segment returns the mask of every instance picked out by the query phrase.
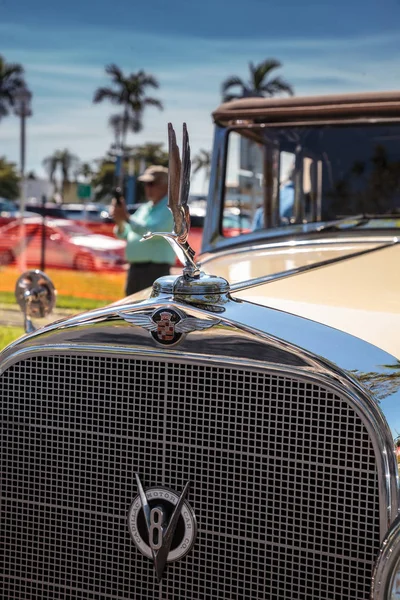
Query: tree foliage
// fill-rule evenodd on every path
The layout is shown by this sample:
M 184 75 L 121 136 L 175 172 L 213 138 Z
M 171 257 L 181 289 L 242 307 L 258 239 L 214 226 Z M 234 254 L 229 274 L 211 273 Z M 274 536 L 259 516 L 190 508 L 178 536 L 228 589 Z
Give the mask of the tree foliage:
M 79 164 L 79 165 L 76 172 L 77 176 L 82 176 L 86 182 L 90 183 L 92 179 L 94 172 L 93 168 L 92 167 L 89 162 L 85 162 L 81 164 Z
M 249 63 L 250 78 L 247 82 L 237 76 L 228 77 L 222 84 L 222 93 L 224 102 L 244 97 L 270 97 L 285 93 L 290 95 L 294 95 L 293 87 L 283 78 L 279 76 L 271 77 L 271 73 L 282 66 L 278 60 L 274 59 L 267 59 L 257 64 Z M 239 88 L 240 92 L 228 93 L 232 88 Z
M 16 95 L 18 91 L 25 87 L 25 82 L 23 77 L 24 73 L 23 67 L 21 65 L 12 63 L 7 63 L 4 57 L 0 55 L 0 120 L 9 114 L 11 108 L 13 108 L 15 104 Z
M 18 173 L 17 168 L 15 164 L 7 161 L 5 157 L 0 157 L 0 197 L 5 198 L 11 200 L 16 200 L 19 196 L 19 183 L 20 179 Z
M 79 160 L 77 156 L 72 153 L 67 149 L 63 150 L 57 150 L 51 155 L 43 160 L 43 165 L 48 173 L 49 174 L 49 178 L 52 183 L 56 183 L 56 176 L 58 172 L 60 175 L 62 184 L 61 187 L 61 192 L 64 196 L 71 181 L 71 174 L 76 172 L 79 165 Z
M 193 175 L 204 169 L 207 178 L 209 177 L 211 166 L 211 151 L 200 149 L 199 153 L 193 157 L 192 163 L 193 169 Z
M 138 173 L 142 164 L 146 167 L 153 165 L 168 167 L 169 159 L 168 152 L 164 151 L 162 143 L 146 143 L 142 145 L 134 146 L 131 150 L 131 155 L 133 156 L 135 163 L 135 172 Z
M 115 164 L 112 160 L 104 159 L 100 164 L 97 172 L 93 175 L 92 180 L 92 184 L 94 187 L 95 196 L 95 200 L 103 200 L 107 198 L 111 199 L 114 187 L 115 187 Z
M 141 170 L 151 165 L 158 165 L 168 167 L 169 157 L 168 152 L 164 151 L 162 143 L 146 143 L 141 145 L 124 147 L 124 154 L 125 158 L 123 168 L 125 184 L 131 167 L 130 160 L 133 160 L 133 171 L 136 176 L 140 175 Z M 93 174 L 92 183 L 95 188 L 95 200 L 111 198 L 113 190 L 116 185 L 115 170 L 115 148 L 114 145 L 104 158 L 97 160 L 98 170 Z M 138 183 L 136 197 L 142 197 L 141 187 Z
M 163 106 L 159 100 L 153 97 L 147 95 L 147 90 L 151 88 L 155 89 L 159 88 L 159 82 L 154 76 L 141 70 L 135 73 L 125 75 L 117 65 L 112 64 L 105 67 L 106 72 L 111 78 L 111 86 L 105 87 L 100 87 L 94 92 L 93 103 L 100 103 L 106 100 L 122 108 L 122 112 L 116 115 L 110 117 L 109 124 L 112 128 L 115 134 L 116 143 L 120 146 L 125 146 L 128 131 L 137 132 L 142 129 L 143 112 L 147 106 L 152 106 L 162 110 Z

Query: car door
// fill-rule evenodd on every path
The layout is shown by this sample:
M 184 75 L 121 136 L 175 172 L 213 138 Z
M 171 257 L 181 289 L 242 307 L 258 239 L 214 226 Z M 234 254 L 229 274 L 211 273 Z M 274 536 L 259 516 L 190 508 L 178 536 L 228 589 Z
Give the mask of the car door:
M 69 241 L 68 236 L 62 231 L 56 227 L 48 226 L 46 228 L 46 238 L 45 242 L 46 246 L 46 261 L 53 266 L 69 268 L 73 267 L 74 258 L 75 254 L 73 245 Z

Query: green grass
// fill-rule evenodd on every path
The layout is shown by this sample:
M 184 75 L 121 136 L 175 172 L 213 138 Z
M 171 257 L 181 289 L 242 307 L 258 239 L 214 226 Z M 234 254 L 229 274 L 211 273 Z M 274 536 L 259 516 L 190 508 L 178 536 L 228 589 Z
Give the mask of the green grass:
M 22 327 L 2 326 L 0 329 L 0 350 L 1 350 L 10 343 L 19 337 L 24 334 L 24 330 Z
M 106 306 L 109 302 L 103 300 L 99 300 L 87 298 L 78 298 L 71 296 L 57 296 L 56 303 L 56 308 L 68 308 L 82 310 L 89 310 Z
M 80 311 L 89 310 L 105 306 L 107 303 L 106 301 L 87 298 L 79 298 L 71 296 L 57 296 L 56 303 L 56 308 L 74 309 Z M 0 304 L 16 305 L 14 293 L 4 291 L 0 291 Z

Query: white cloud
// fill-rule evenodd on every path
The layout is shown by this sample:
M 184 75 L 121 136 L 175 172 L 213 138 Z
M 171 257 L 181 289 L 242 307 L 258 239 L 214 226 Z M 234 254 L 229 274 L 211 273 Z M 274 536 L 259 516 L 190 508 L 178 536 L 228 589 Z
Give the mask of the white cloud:
M 24 65 L 26 69 L 29 73 L 37 73 L 45 75 L 79 78 L 100 80 L 104 75 L 104 70 L 100 67 L 94 67 L 71 64 L 60 64 L 25 62 Z

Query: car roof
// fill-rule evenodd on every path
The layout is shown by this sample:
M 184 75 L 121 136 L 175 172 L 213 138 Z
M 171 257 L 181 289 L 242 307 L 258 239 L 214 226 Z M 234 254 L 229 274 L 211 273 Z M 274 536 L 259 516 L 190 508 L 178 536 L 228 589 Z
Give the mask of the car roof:
M 41 208 L 44 204 L 42 202 L 29 200 L 25 202 L 25 206 L 28 206 Z M 62 209 L 63 205 L 51 202 L 45 202 L 44 206 L 46 207 L 44 208 L 55 208 Z
M 78 211 L 89 210 L 93 211 L 94 210 L 102 211 L 106 209 L 105 205 L 93 204 L 94 203 L 82 204 L 76 204 L 73 203 L 69 204 L 64 204 L 59 207 L 66 210 L 74 210 Z
M 46 217 L 45 224 L 46 226 L 60 227 L 71 226 L 76 227 L 77 225 L 75 221 L 67 219 L 62 219 L 52 218 Z M 43 217 L 39 216 L 32 217 L 24 217 L 24 224 L 37 224 L 42 225 L 43 221 Z M 15 220 L 6 225 L 8 226 L 19 226 L 19 220 Z M 91 232 L 89 229 L 88 231 L 90 234 Z
M 400 119 L 400 91 L 359 93 L 334 95 L 273 98 L 243 98 L 224 103 L 214 111 L 213 116 L 215 123 L 222 125 L 232 124 L 236 121 L 249 120 L 253 122 L 282 122 L 296 120 L 300 121 L 319 120 L 336 120 L 354 118 L 366 118 L 379 117 Z

